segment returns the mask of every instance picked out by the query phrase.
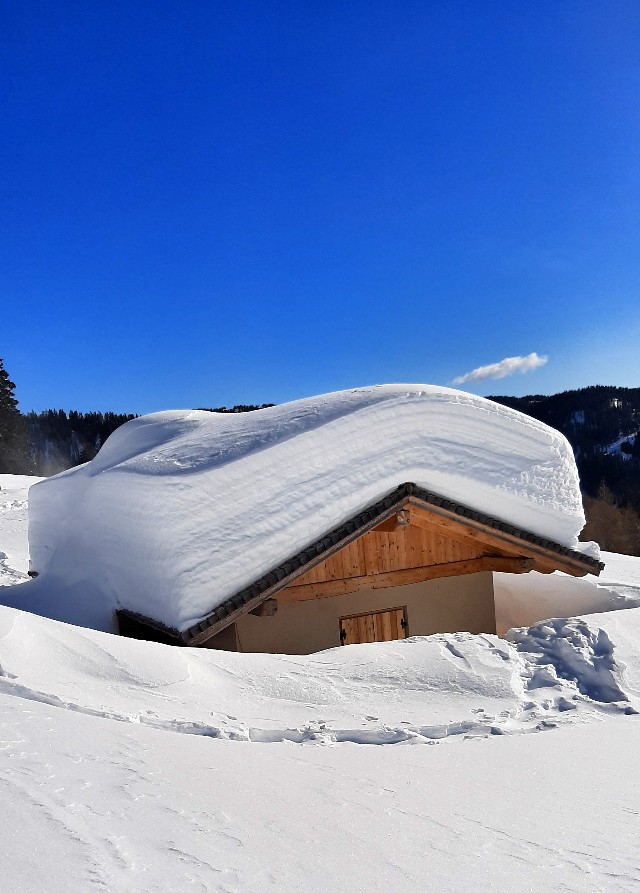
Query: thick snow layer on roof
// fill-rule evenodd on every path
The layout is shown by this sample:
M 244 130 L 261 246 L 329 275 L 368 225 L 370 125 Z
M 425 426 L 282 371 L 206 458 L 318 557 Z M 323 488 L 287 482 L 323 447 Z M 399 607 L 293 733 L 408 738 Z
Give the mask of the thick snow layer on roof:
M 386 385 L 329 394 L 245 414 L 220 414 L 203 411 L 169 411 L 141 417 L 116 430 L 92 462 L 35 485 L 30 492 L 30 543 L 32 566 L 51 587 L 58 581 L 65 593 L 83 593 L 87 603 L 126 607 L 181 630 L 191 626 L 234 593 L 407 480 L 573 549 L 584 522 L 576 467 L 570 445 L 560 433 L 524 415 L 477 396 L 450 389 L 423 385 Z

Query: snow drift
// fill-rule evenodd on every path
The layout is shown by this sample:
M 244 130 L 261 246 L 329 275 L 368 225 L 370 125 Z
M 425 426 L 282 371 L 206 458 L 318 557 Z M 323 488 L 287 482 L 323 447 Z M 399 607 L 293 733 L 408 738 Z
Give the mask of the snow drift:
M 181 649 L 82 629 L 0 606 L 0 694 L 94 717 L 145 725 L 162 731 L 249 743 L 341 743 L 374 744 L 425 743 L 468 735 L 481 737 L 535 732 L 559 724 L 579 722 L 607 715 L 636 715 L 640 706 L 639 610 L 553 620 L 510 631 L 507 642 L 489 634 L 453 633 L 336 648 L 311 655 L 243 654 L 205 649 Z
M 540 624 L 514 633 L 510 641 L 460 633 L 333 649 L 317 655 L 253 655 L 174 647 L 111 636 L 0 607 L 0 784 L 4 819 L 0 845 L 3 891 L 45 890 L 49 893 L 190 890 L 311 893 L 438 890 L 447 893 L 487 891 L 633 891 L 640 882 L 638 806 L 639 775 L 640 610 Z
M 584 523 L 577 472 L 570 445 L 560 433 L 528 417 L 479 397 L 446 388 L 418 385 L 388 385 L 334 393 L 245 414 L 220 414 L 201 411 L 175 411 L 152 414 L 129 422 L 112 434 L 94 461 L 33 486 L 29 496 L 31 565 L 42 577 L 30 588 L 36 601 L 41 587 L 60 594 L 59 619 L 87 623 L 76 606 L 85 603 L 93 626 L 111 630 L 113 611 L 117 605 L 150 616 L 182 631 L 233 594 L 406 480 L 571 548 L 577 548 L 577 537 Z

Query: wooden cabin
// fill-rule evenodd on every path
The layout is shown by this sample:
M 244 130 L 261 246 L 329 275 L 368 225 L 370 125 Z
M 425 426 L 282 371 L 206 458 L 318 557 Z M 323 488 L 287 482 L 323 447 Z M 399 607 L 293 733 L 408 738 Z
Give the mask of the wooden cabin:
M 493 517 L 446 499 L 407 482 L 382 499 L 357 514 L 216 607 L 206 618 L 184 631 L 171 630 L 150 618 L 124 610 L 119 611 L 120 631 L 126 635 L 176 644 L 249 652 L 310 653 L 340 645 L 384 641 L 443 632 L 496 633 L 493 572 L 524 573 L 533 570 L 548 574 L 558 569 L 572 575 L 599 574 L 603 566 L 599 561 Z

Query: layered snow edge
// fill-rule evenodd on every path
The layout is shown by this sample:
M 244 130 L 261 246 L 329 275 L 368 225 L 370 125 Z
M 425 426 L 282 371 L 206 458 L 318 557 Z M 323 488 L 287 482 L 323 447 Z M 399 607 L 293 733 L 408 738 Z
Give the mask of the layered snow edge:
M 29 496 L 31 563 L 51 588 L 85 594 L 85 599 L 105 610 L 99 628 L 110 628 L 106 617 L 121 606 L 182 631 L 204 617 L 233 594 L 406 481 L 572 549 L 578 548 L 578 535 L 584 524 L 577 470 L 570 445 L 560 433 L 534 420 L 483 398 L 450 389 L 421 385 L 387 385 L 328 394 L 245 414 L 220 414 L 201 411 L 172 411 L 143 416 L 115 431 L 92 462 L 33 486 Z

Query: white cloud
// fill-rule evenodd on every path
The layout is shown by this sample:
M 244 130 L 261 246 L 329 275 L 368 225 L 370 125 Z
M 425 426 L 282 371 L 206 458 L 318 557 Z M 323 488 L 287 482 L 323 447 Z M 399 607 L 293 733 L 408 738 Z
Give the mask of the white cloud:
M 525 356 L 508 357 L 498 362 L 479 367 L 453 380 L 454 384 L 459 385 L 471 381 L 477 381 L 489 379 L 500 380 L 512 375 L 517 372 L 523 374 L 546 364 L 548 360 L 548 356 L 540 356 L 535 352 Z

